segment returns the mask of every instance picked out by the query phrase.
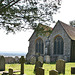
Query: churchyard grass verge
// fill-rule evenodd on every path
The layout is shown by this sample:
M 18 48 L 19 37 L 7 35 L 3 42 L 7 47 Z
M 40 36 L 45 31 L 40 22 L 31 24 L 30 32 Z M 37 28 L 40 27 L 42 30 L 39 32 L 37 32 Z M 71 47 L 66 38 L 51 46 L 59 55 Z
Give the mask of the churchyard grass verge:
M 34 72 L 34 66 L 36 65 L 25 64 L 24 66 L 25 70 L 24 70 L 26 75 L 35 75 Z M 43 69 L 45 69 L 45 75 L 49 75 L 49 71 L 51 70 L 55 70 L 56 68 L 56 64 L 54 63 L 50 64 L 45 64 L 43 65 Z M 64 75 L 71 75 L 71 67 L 75 67 L 75 62 L 68 62 L 67 64 L 66 62 L 65 73 Z M 20 70 L 20 64 L 6 64 L 6 66 L 5 70 L 8 71 L 9 68 L 13 68 L 13 70 Z M 64 74 L 60 74 L 58 75 L 62 75 Z

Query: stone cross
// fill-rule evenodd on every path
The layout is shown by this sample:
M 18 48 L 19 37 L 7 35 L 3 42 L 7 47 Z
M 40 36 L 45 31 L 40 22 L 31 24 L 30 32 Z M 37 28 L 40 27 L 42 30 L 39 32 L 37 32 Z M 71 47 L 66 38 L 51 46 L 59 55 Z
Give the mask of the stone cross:
M 36 75 L 44 75 L 44 69 L 43 69 L 40 67 L 36 69 Z
M 20 60 L 21 66 L 21 75 L 24 74 L 24 66 L 25 60 L 24 56 L 21 56 Z
M 9 69 L 9 75 L 13 75 L 13 69 Z
M 58 75 L 58 71 L 56 70 L 51 70 L 50 72 L 49 70 L 49 75 Z

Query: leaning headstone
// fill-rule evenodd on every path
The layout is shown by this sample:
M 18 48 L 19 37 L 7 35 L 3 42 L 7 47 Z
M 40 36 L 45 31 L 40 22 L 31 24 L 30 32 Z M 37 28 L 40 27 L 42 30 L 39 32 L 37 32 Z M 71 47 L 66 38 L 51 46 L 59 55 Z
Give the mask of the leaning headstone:
M 43 58 L 44 57 L 40 56 L 38 58 L 38 62 L 39 60 L 42 64 L 43 62 Z
M 64 75 L 65 71 L 65 61 L 61 59 L 59 59 L 58 61 L 57 59 L 56 65 L 56 69 L 58 72 L 59 73 L 63 73 Z
M 5 69 L 5 60 L 4 56 L 0 56 L 0 71 L 4 71 Z
M 47 55 L 45 57 L 45 63 L 49 64 L 50 62 L 50 57 L 51 56 Z
M 43 63 L 42 63 L 39 61 L 38 60 L 35 64 L 34 72 L 36 72 L 36 69 L 40 67 L 43 67 Z
M 32 58 L 31 56 L 30 63 L 31 64 L 35 64 L 36 62 L 36 57 L 34 55 Z
M 39 68 L 36 69 L 36 75 L 44 75 L 44 69 L 43 69 L 39 67 Z
M 75 74 L 75 67 L 71 67 L 71 74 Z
M 20 60 L 21 66 L 21 74 L 24 74 L 24 66 L 25 60 L 24 56 L 21 56 Z
M 49 70 L 49 75 L 58 75 L 58 71 L 56 70 L 51 70 L 50 72 Z

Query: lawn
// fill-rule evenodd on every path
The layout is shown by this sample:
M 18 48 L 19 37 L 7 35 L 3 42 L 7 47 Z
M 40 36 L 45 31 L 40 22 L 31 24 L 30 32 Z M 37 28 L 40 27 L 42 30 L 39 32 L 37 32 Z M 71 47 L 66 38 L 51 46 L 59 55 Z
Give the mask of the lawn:
M 24 65 L 25 73 L 27 75 L 35 75 L 34 72 L 34 67 L 35 65 L 26 64 Z M 56 64 L 52 64 L 54 63 L 50 64 L 44 64 L 43 67 L 45 70 L 45 75 L 49 75 L 49 71 L 55 69 L 56 69 Z M 75 63 L 73 62 L 70 63 L 69 61 L 67 64 L 66 62 L 65 75 L 71 75 L 71 67 L 75 67 Z M 6 64 L 6 69 L 4 70 L 8 70 L 9 68 L 13 68 L 13 70 L 20 70 L 20 64 Z M 59 74 L 62 75 L 64 74 Z

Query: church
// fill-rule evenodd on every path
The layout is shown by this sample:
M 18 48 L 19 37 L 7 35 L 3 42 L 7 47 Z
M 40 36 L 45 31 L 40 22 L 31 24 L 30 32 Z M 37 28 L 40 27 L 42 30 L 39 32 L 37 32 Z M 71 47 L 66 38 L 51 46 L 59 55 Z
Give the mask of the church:
M 43 36 L 39 34 L 40 35 L 36 36 L 36 32 L 35 30 L 29 40 L 29 43 L 28 52 L 26 56 L 27 61 L 29 61 L 31 58 L 32 57 L 37 55 L 38 52 L 41 56 L 45 57 L 47 55 L 51 56 L 50 57 L 50 61 L 52 62 L 56 62 L 56 60 L 61 59 L 63 59 L 68 62 L 69 61 L 73 61 L 71 62 L 75 61 L 75 27 L 74 27 L 70 25 L 68 25 L 63 22 L 58 20 L 54 28 L 53 29 L 47 26 L 43 25 L 41 25 L 41 26 L 46 28 L 47 29 L 45 30 L 50 29 L 53 31 L 49 33 L 51 34 L 48 33 L 50 32 L 47 32 L 46 36 Z

